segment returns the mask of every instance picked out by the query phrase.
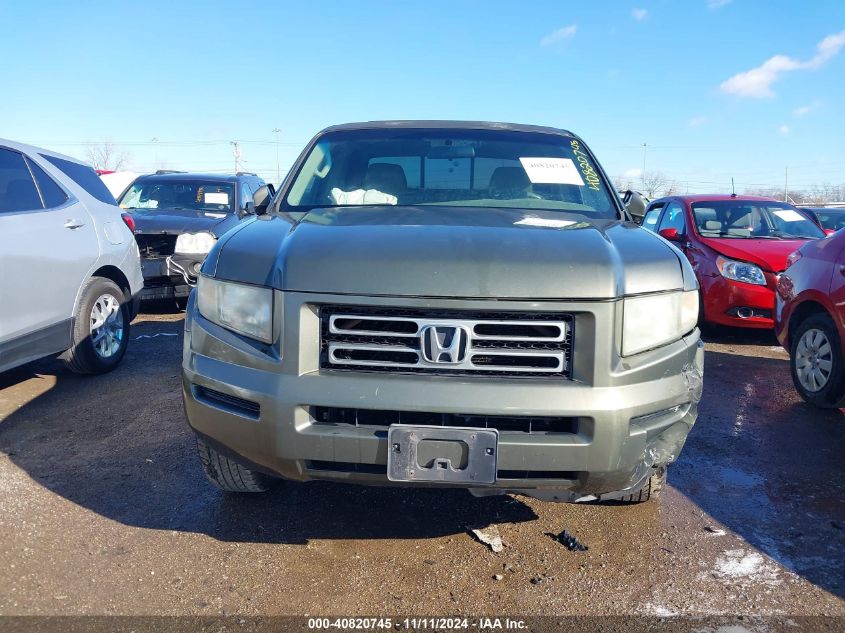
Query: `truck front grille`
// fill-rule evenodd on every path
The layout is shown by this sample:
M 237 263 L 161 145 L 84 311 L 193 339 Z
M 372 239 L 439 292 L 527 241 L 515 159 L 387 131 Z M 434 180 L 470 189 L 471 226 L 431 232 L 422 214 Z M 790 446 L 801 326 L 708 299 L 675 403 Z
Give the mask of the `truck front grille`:
M 483 428 L 496 429 L 503 432 L 513 432 L 535 434 L 555 433 L 576 434 L 579 430 L 579 418 L 563 416 L 488 415 L 364 409 L 315 406 L 310 408 L 311 419 L 317 424 L 339 425 L 346 426 L 386 428 L 394 424 L 467 428 Z
M 174 254 L 177 235 L 155 234 L 136 234 L 135 238 L 142 258 L 153 258 L 170 256 Z
M 437 374 L 441 375 L 538 376 L 571 378 L 573 328 L 574 320 L 571 314 L 484 312 L 367 307 L 323 306 L 321 310 L 321 367 L 326 369 Z

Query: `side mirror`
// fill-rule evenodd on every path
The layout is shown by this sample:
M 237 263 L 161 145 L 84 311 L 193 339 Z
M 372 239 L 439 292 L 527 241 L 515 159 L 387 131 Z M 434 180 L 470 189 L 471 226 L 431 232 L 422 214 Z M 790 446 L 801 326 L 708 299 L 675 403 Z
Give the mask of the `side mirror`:
M 266 184 L 257 189 L 253 196 L 253 200 L 252 204 L 253 210 L 257 215 L 265 215 L 271 202 L 274 194 L 273 190 L 270 185 L 266 185 Z
M 676 228 L 666 228 L 659 231 L 658 234 L 665 239 L 669 241 L 678 242 L 682 241 L 682 239 Z
M 254 201 L 250 200 L 245 203 L 240 213 L 241 217 L 244 217 L 255 213 L 255 208 Z
M 626 210 L 637 224 L 642 224 L 646 209 L 646 201 L 641 194 L 635 191 L 628 190 L 623 193 L 622 200 L 623 204 Z

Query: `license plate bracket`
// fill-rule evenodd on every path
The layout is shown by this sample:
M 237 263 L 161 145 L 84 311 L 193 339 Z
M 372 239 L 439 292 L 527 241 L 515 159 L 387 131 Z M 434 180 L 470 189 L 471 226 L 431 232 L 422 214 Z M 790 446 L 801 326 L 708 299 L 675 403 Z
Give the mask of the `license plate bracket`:
M 462 428 L 435 426 L 420 426 L 390 425 L 388 432 L 387 476 L 390 481 L 403 482 L 436 482 L 481 485 L 495 484 L 498 452 L 498 429 Z M 465 454 L 464 465 L 455 466 L 448 457 L 435 457 L 423 466 L 419 462 L 419 453 L 421 442 L 430 442 L 439 443 L 461 443 L 461 449 Z
M 165 258 L 156 258 L 152 259 L 141 259 L 142 274 L 145 279 L 161 277 L 168 275 L 167 262 Z

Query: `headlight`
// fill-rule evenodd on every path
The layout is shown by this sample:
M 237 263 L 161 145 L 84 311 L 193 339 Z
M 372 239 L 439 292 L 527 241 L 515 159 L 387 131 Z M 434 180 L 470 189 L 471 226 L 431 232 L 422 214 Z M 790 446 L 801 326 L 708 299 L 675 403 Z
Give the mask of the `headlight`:
M 206 232 L 190 233 L 178 235 L 175 245 L 175 252 L 182 254 L 207 254 L 215 244 L 216 238 L 211 233 Z
M 273 339 L 272 317 L 273 311 L 273 291 L 269 288 L 217 280 L 202 275 L 198 278 L 197 291 L 197 304 L 200 314 L 210 321 L 228 329 L 270 344 Z
M 695 328 L 698 319 L 699 305 L 699 295 L 696 291 L 677 292 L 628 298 L 624 299 L 623 310 L 623 325 L 622 356 L 628 356 L 675 341 Z
M 717 268 L 723 277 L 736 281 L 741 282 L 758 285 L 766 285 L 765 277 L 762 270 L 756 265 L 744 262 L 729 259 L 719 256 L 716 261 Z

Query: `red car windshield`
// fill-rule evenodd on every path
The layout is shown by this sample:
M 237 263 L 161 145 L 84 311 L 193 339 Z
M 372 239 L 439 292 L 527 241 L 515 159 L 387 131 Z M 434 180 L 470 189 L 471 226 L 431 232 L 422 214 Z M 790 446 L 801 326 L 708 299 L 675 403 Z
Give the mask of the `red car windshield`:
M 824 232 L 804 215 L 791 205 L 769 201 L 751 201 L 738 199 L 734 200 L 699 202 L 693 203 L 692 208 L 698 233 L 703 237 L 722 237 L 744 239 L 810 239 L 826 237 Z

